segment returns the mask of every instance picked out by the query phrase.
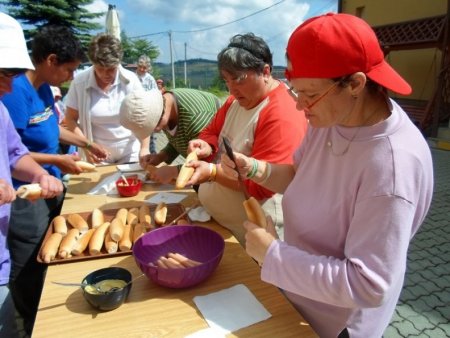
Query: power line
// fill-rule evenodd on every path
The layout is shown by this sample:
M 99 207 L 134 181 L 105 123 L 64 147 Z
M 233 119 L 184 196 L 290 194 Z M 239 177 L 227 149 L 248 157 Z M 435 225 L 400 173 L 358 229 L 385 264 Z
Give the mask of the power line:
M 199 32 L 216 29 L 224 26 L 238 22 L 260 13 L 267 10 L 284 2 L 286 0 L 282 0 L 268 7 L 264 8 L 260 10 L 243 17 L 226 23 L 214 26 L 201 29 L 185 31 L 171 31 L 174 33 L 192 33 Z M 162 31 L 164 32 L 151 33 L 137 36 L 133 37 L 130 37 L 130 39 L 140 38 L 154 35 L 163 34 L 169 34 L 169 31 Z
M 186 31 L 175 31 L 173 32 L 180 33 L 192 33 L 205 31 L 214 29 L 218 28 L 234 23 L 241 21 L 252 16 L 256 15 L 273 7 L 276 6 L 285 1 L 286 0 L 282 0 L 268 7 L 262 9 L 253 13 L 238 19 L 234 20 L 230 22 L 210 27 L 201 29 Z

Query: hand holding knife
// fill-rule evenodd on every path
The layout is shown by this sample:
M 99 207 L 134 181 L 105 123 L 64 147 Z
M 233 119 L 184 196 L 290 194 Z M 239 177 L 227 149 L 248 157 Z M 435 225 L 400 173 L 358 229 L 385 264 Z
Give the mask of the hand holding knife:
M 238 174 L 238 181 L 241 189 L 244 194 L 246 200 L 243 203 L 248 219 L 261 227 L 266 228 L 267 224 L 266 217 L 264 211 L 258 201 L 254 197 L 250 196 L 239 172 L 235 157 L 229 141 L 226 137 L 223 137 L 223 141 L 226 152 L 228 157 L 233 161 L 235 165 L 235 169 Z
M 239 172 L 235 157 L 234 156 L 229 140 L 225 137 L 223 137 L 223 141 L 225 149 L 226 152 L 228 157 L 233 161 L 235 165 L 235 169 L 238 175 L 238 182 L 241 190 L 244 194 L 244 195 L 247 200 L 250 196 L 248 193 L 247 189 Z

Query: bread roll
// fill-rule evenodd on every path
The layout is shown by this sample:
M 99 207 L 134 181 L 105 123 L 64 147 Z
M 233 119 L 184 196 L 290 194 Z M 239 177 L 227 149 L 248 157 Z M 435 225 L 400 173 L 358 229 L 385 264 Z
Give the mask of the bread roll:
M 157 260 L 156 265 L 160 268 L 167 269 L 169 268 L 163 260 L 164 259 L 166 258 L 162 256 L 161 255 L 160 259 Z
M 154 220 L 156 225 L 162 226 L 166 222 L 167 212 L 167 207 L 165 203 L 163 202 L 162 202 L 157 205 L 157 206 L 154 213 Z
M 85 219 L 82 218 L 79 214 L 75 213 L 67 216 L 67 220 L 72 227 L 77 229 L 81 232 L 86 232 L 89 228 L 88 224 Z
M 73 228 L 69 230 L 67 234 L 62 240 L 59 248 L 58 255 L 61 258 L 67 258 L 71 256 L 71 253 L 74 246 L 80 234 L 79 230 L 75 228 Z
M 16 192 L 17 196 L 23 199 L 34 200 L 39 199 L 41 196 L 42 190 L 39 184 L 40 183 L 32 183 L 34 184 L 29 184 L 23 185 L 18 188 Z
M 146 231 L 146 229 L 143 224 L 139 223 L 135 225 L 133 229 L 133 245 Z
M 151 218 L 150 209 L 148 205 L 144 204 L 139 208 L 139 223 L 141 223 L 143 227 L 147 228 L 151 228 L 152 227 L 151 222 Z
M 83 161 L 79 160 L 81 161 L 76 161 L 76 165 L 83 171 L 81 172 L 91 172 L 96 171 L 96 167 L 94 164 L 87 162 Z
M 247 216 L 248 220 L 255 224 L 266 229 L 267 223 L 266 217 L 264 211 L 259 203 L 254 197 L 250 197 L 249 199 L 244 201 L 243 203 Z
M 104 215 L 102 211 L 100 209 L 96 208 L 94 209 L 93 210 L 91 216 L 91 227 L 95 229 L 96 228 L 97 228 L 103 224 L 104 224 Z
M 174 259 L 180 263 L 185 267 L 194 267 L 200 265 L 201 265 L 201 263 L 197 261 L 192 260 L 178 253 L 168 253 L 168 258 Z
M 186 164 L 193 160 L 198 160 L 198 156 L 195 150 L 187 155 L 186 159 L 179 172 L 175 185 L 176 189 L 180 189 L 184 188 L 189 180 L 192 176 L 195 170 L 191 167 L 186 167 Z
M 127 216 L 127 222 L 125 223 L 132 225 L 132 226 L 139 222 L 139 209 L 135 207 L 133 208 L 129 209 Z
M 41 256 L 42 260 L 46 263 L 50 263 L 51 261 L 55 259 L 56 255 L 57 255 L 59 246 L 63 237 L 64 236 L 60 233 L 52 233 L 48 239 L 45 242 L 42 248 L 41 252 Z
M 108 230 L 105 235 L 105 243 L 104 241 L 106 251 L 110 254 L 115 253 L 116 253 L 118 249 L 118 245 L 116 241 L 112 240 L 112 239 Z
M 118 244 L 119 246 L 119 250 L 122 251 L 127 251 L 131 249 L 133 241 L 133 228 L 131 224 L 127 224 L 124 226 L 124 230 L 123 235 Z
M 180 269 L 185 268 L 181 263 L 174 259 L 173 258 L 161 257 L 160 260 L 169 268 L 176 269 Z
M 109 230 L 110 222 L 105 222 L 97 228 L 96 229 L 89 242 L 89 254 L 92 255 L 96 255 L 100 254 L 102 248 L 104 243 L 106 234 Z
M 54 218 L 52 222 L 53 228 L 53 233 L 59 233 L 63 236 L 67 235 L 68 229 L 65 217 L 60 215 Z
M 111 222 L 109 229 L 110 238 L 116 242 L 119 242 L 121 239 L 123 235 L 124 231 L 124 224 L 120 218 L 114 218 Z
M 76 242 L 73 248 L 71 253 L 74 255 L 78 256 L 82 254 L 87 247 L 92 236 L 96 229 L 89 229 L 89 230 L 81 235 Z
M 117 211 L 115 218 L 118 218 L 123 222 L 121 223 L 125 225 L 127 223 L 127 219 L 128 211 L 126 208 L 122 208 Z

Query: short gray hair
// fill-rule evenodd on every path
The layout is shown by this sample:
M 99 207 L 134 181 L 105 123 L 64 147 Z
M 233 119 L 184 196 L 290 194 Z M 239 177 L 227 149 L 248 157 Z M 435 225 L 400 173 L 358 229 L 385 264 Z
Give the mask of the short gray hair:
M 146 55 L 141 55 L 138 59 L 137 64 L 140 65 L 142 64 L 148 67 L 151 67 L 151 61 L 150 57 L 149 57 Z
M 122 62 L 123 52 L 120 40 L 112 35 L 104 33 L 101 33 L 93 38 L 89 46 L 88 53 L 89 59 L 93 64 L 97 64 L 104 67 L 110 67 L 117 66 Z

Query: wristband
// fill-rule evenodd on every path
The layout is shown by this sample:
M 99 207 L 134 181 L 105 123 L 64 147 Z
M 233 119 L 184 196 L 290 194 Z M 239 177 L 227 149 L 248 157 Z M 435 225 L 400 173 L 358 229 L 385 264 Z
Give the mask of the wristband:
M 210 174 L 209 179 L 210 182 L 214 182 L 216 178 L 217 172 L 217 168 L 216 164 L 212 163 L 209 163 Z
M 258 183 L 261 184 L 265 183 L 271 174 L 271 170 L 272 168 L 270 163 L 268 162 L 266 162 L 266 166 L 265 171 L 261 179 L 262 180 Z
M 93 143 L 89 140 L 87 140 L 86 145 L 83 147 L 88 150 L 91 148 L 92 144 Z
M 253 158 L 252 168 L 250 172 L 247 174 L 247 178 L 252 178 L 256 175 L 258 168 L 258 162 L 257 160 Z

